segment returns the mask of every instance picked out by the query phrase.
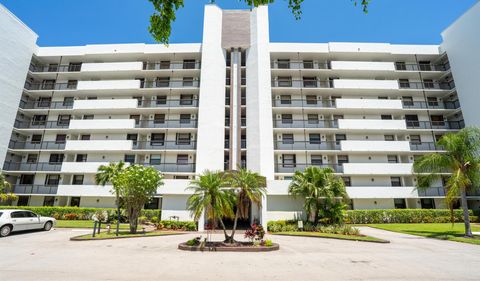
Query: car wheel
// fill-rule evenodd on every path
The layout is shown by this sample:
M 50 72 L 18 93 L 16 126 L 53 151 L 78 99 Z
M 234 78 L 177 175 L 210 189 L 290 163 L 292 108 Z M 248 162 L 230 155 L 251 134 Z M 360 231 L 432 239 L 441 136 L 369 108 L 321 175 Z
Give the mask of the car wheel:
M 12 230 L 10 226 L 6 225 L 0 228 L 0 237 L 4 237 L 8 236 L 11 232 L 11 230 Z
M 46 222 L 44 225 L 43 230 L 48 231 L 50 231 L 53 225 L 52 222 L 48 221 L 50 222 Z

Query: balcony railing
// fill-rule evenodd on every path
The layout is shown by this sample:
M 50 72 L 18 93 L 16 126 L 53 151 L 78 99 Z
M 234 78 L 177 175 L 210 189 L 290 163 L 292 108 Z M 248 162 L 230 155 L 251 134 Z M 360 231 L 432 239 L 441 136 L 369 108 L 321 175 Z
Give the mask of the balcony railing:
M 73 101 L 71 102 L 57 101 L 54 102 L 50 101 L 22 101 L 24 100 L 20 101 L 19 107 L 23 109 L 69 109 L 73 108 Z
M 182 119 L 176 120 L 168 119 L 170 120 L 165 120 L 161 119 L 163 120 L 142 120 L 135 124 L 136 129 L 137 128 L 197 128 L 197 120 L 195 119 Z
M 198 80 L 166 80 L 164 81 L 160 80 L 158 81 L 143 81 L 141 84 L 141 88 L 198 88 L 200 84 Z
M 15 128 L 22 129 L 28 128 L 33 129 L 67 129 L 69 126 L 70 121 L 25 121 L 15 120 L 14 125 Z
M 323 142 L 317 141 L 293 141 L 295 142 L 287 141 L 277 141 L 274 143 L 276 151 L 277 150 L 340 150 L 340 142 L 330 141 Z
M 152 140 L 150 141 L 133 141 L 133 149 L 137 149 L 142 150 L 142 149 L 149 150 L 187 150 L 196 149 L 196 141 L 190 140 L 169 141 L 157 140 Z
M 31 64 L 29 70 L 33 72 L 77 72 L 81 71 L 81 64 L 63 65 L 35 65 Z
M 58 185 L 34 185 L 24 184 L 20 184 L 18 185 L 14 185 L 13 188 L 13 193 L 20 194 L 56 194 L 58 189 Z
M 456 101 L 432 102 L 411 101 L 404 101 L 402 102 L 403 106 L 403 108 L 406 108 L 411 109 L 409 108 L 418 109 L 456 109 L 460 108 L 460 104 L 458 100 Z
M 395 66 L 397 71 L 446 71 L 449 69 L 449 65 L 447 64 L 412 64 L 396 63 Z
M 14 141 L 11 140 L 9 143 L 9 148 L 12 149 L 30 149 L 35 150 L 48 149 L 57 150 L 64 149 L 65 147 L 65 142 L 47 141 L 36 142 Z
M 3 168 L 3 170 L 8 171 L 60 171 L 61 169 L 62 163 L 60 162 L 41 162 L 33 163 L 19 162 L 21 163 L 15 162 L 5 162 Z
M 272 80 L 272 87 L 278 87 L 299 88 L 333 88 L 333 83 L 330 81 L 308 80 L 293 80 L 285 79 L 287 80 L 279 79 L 274 79 L 276 80 Z
M 452 82 L 407 82 L 399 81 L 399 88 L 402 89 L 413 89 L 434 90 L 451 90 L 455 88 L 455 84 Z
M 177 62 L 172 62 L 167 61 L 163 62 L 147 62 L 143 64 L 143 69 L 146 70 L 167 70 L 196 69 L 200 69 L 200 62 L 193 61 Z
M 431 121 L 433 122 L 427 121 L 416 121 L 404 120 L 406 121 L 406 125 L 408 129 L 461 129 L 465 127 L 465 124 L 463 120 L 459 121 Z
M 247 147 L 247 143 L 246 139 L 241 139 L 241 149 L 246 149 Z M 230 147 L 230 142 L 229 140 L 225 140 L 224 144 L 224 148 L 227 149 Z
M 139 101 L 138 106 L 143 108 L 174 107 L 198 107 L 198 99 L 181 99 L 177 100 L 145 100 Z
M 442 197 L 446 196 L 446 189 L 443 187 L 428 187 L 430 188 L 422 189 L 418 188 L 418 195 L 421 197 Z M 480 191 L 478 190 L 469 190 L 471 191 L 467 191 L 467 196 L 480 196 Z
M 149 166 L 153 167 L 162 172 L 173 173 L 191 173 L 195 172 L 195 163 L 182 164 L 178 163 L 170 163 L 150 164 L 148 163 L 143 165 L 148 166 Z
M 432 142 L 420 142 L 418 143 L 414 142 L 410 142 L 410 149 L 416 151 L 430 151 L 443 150 L 443 147 L 437 145 L 436 143 Z
M 26 82 L 24 86 L 25 90 L 51 90 L 49 91 L 56 90 L 75 90 L 77 87 L 77 82 L 65 83 L 32 83 Z
M 273 119 L 273 124 L 274 128 L 338 128 L 338 124 L 337 120 L 303 120 L 281 119 L 275 119 L 274 121 Z
M 272 61 L 271 64 L 271 68 L 274 69 L 330 69 L 330 66 L 328 62 L 323 62 L 301 61 L 291 61 L 287 62 L 277 61 Z
M 273 99 L 272 103 L 274 107 L 314 107 L 319 108 L 317 107 L 328 108 L 334 108 L 335 106 L 335 101 L 333 100 L 316 100 L 296 99 Z
M 275 172 L 280 173 L 293 173 L 296 171 L 301 171 L 305 170 L 305 168 L 312 166 L 314 166 L 322 168 L 330 168 L 335 171 L 333 172 L 339 173 L 343 173 L 343 166 L 339 164 L 314 164 L 310 163 L 306 164 L 301 164 L 297 163 L 293 164 L 288 163 L 277 163 L 275 168 Z

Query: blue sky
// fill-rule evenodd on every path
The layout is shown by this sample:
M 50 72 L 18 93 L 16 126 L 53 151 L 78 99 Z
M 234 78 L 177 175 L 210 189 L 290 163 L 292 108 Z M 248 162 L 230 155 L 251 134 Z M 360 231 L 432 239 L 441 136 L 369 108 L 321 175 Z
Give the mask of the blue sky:
M 302 20 L 296 21 L 287 8 L 287 0 L 276 0 L 277 3 L 270 6 L 270 39 L 275 42 L 385 42 L 401 44 L 437 44 L 441 42 L 440 33 L 478 0 L 373 0 L 368 15 L 363 14 L 360 7 L 355 7 L 350 0 L 304 0 Z M 14 13 L 40 36 L 38 42 L 39 46 L 55 46 L 116 43 L 154 43 L 147 30 L 150 14 L 154 11 L 148 0 L 0 0 L 0 2 Z M 203 6 L 209 0 L 185 0 L 185 7 L 178 12 L 171 39 L 171 43 L 201 42 L 203 21 Z M 216 0 L 220 7 L 230 9 L 247 7 L 236 0 Z

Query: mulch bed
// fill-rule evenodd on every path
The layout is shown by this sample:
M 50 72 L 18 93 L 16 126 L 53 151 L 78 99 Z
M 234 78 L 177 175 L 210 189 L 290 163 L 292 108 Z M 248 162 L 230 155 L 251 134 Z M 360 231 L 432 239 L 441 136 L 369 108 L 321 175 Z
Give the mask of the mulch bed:
M 208 242 L 203 246 L 200 245 L 190 246 L 185 243 L 178 244 L 178 249 L 186 251 L 201 251 L 224 252 L 265 252 L 276 251 L 280 249 L 279 244 L 273 243 L 273 245 L 268 247 L 266 246 L 259 246 L 261 245 L 256 246 L 249 242 L 238 242 L 232 245 L 231 244 L 227 244 L 223 242 Z

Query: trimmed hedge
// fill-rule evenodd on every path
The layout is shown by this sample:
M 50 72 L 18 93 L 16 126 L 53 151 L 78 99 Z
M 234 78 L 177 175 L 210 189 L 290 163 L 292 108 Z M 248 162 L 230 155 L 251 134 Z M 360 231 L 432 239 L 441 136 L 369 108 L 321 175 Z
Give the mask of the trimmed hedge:
M 451 222 L 451 215 L 450 210 L 446 209 L 387 209 L 383 210 L 347 210 L 344 217 L 345 223 L 352 224 L 370 224 L 393 223 L 446 223 Z M 458 209 L 454 211 L 454 218 L 455 222 L 463 222 L 463 211 Z M 478 221 L 478 217 L 474 216 L 472 211 L 470 209 L 470 221 Z
M 0 209 L 18 209 L 29 210 L 34 212 L 39 215 L 53 217 L 60 220 L 64 219 L 67 220 L 90 220 L 94 214 L 98 211 L 105 211 L 108 213 L 108 217 L 114 217 L 116 213 L 116 208 L 96 208 L 74 207 L 46 207 L 24 206 L 0 206 Z M 161 210 L 141 210 L 141 216 L 143 216 L 150 220 L 154 217 L 161 218 Z M 122 214 L 125 210 L 121 210 Z
M 192 231 L 196 231 L 197 229 L 197 225 L 198 224 L 193 221 L 180 221 L 164 220 L 157 223 L 157 229 L 162 230 L 173 230 Z

